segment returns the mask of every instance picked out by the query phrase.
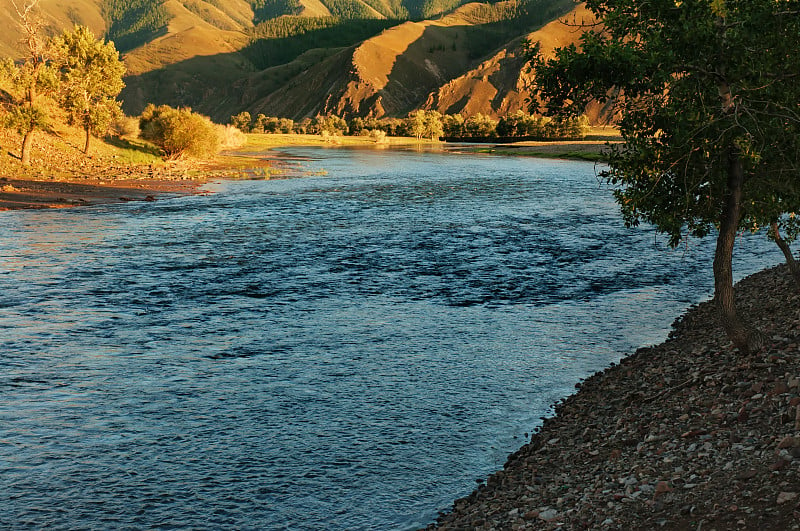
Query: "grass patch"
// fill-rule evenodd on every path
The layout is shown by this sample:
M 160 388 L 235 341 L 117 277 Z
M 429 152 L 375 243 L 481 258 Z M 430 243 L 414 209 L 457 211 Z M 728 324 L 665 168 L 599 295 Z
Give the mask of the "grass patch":
M 139 139 L 128 139 L 112 137 L 104 140 L 106 144 L 115 148 L 114 153 L 117 160 L 122 163 L 135 165 L 142 164 L 159 164 L 163 162 L 160 154 L 160 150 L 154 145 Z

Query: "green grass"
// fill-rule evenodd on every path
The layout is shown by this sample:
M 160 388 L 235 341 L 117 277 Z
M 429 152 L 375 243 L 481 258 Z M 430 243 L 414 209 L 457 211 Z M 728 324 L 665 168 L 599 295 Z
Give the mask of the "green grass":
M 150 143 L 139 139 L 108 138 L 104 141 L 108 145 L 116 148 L 113 153 L 118 161 L 122 163 L 134 165 L 145 164 L 159 164 L 163 163 L 160 153 L 157 147 Z

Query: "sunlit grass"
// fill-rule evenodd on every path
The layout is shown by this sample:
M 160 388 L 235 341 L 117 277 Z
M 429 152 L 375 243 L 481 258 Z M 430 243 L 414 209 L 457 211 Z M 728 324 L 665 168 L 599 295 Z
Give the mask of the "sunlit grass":
M 378 144 L 373 138 L 366 136 L 327 136 L 303 134 L 270 134 L 248 133 L 247 138 L 247 144 L 235 151 L 245 152 L 294 146 L 311 146 L 334 147 L 340 146 L 351 147 L 384 147 L 440 144 L 439 143 L 428 140 L 419 140 L 415 138 L 399 137 L 387 137 L 385 143 Z

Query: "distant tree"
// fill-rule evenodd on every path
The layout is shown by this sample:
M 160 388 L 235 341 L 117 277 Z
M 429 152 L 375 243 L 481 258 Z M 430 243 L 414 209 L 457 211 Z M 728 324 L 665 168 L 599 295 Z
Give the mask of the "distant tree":
M 294 132 L 294 120 L 287 118 L 279 118 L 278 123 L 278 130 L 277 132 L 285 134 L 290 134 Z
M 175 109 L 167 105 L 156 106 L 150 103 L 144 110 L 140 118 L 141 137 L 152 142 L 161 148 L 167 158 L 182 158 L 188 156 L 198 158 L 203 158 L 216 154 L 220 147 L 220 134 L 217 126 L 206 117 L 193 112 L 189 108 Z
M 460 114 L 453 115 L 444 115 L 442 118 L 443 132 L 443 136 L 448 137 L 460 137 L 464 136 L 464 117 Z
M 343 118 L 333 115 L 327 115 L 325 116 L 319 116 L 315 118 L 312 124 L 312 128 L 313 134 L 325 134 L 335 136 L 344 135 L 348 128 L 347 122 Z
M 230 124 L 238 129 L 243 132 L 250 132 L 252 119 L 250 113 L 245 111 L 231 117 Z
M 121 105 L 117 98 L 124 85 L 122 79 L 126 69 L 120 58 L 113 42 L 104 42 L 96 38 L 92 31 L 83 26 L 76 26 L 72 31 L 68 31 L 53 39 L 54 66 L 60 71 L 61 79 L 59 102 L 67 114 L 70 124 L 79 126 L 85 131 L 84 155 L 89 153 L 91 135 L 105 135 L 113 121 L 122 116 Z
M 688 236 L 702 236 L 718 231 L 713 265 L 715 298 L 722 326 L 731 342 L 744 353 L 760 349 L 764 336 L 746 324 L 737 312 L 733 288 L 732 255 L 738 232 L 776 224 L 790 228 L 800 209 L 800 113 L 797 106 L 800 99 L 800 1 L 796 0 L 587 0 L 586 4 L 600 23 L 585 30 L 579 44 L 560 49 L 552 60 L 537 60 L 535 68 L 536 82 L 551 111 L 576 116 L 583 112 L 589 101 L 609 102 L 610 90 L 620 90 L 623 97 L 616 100 L 624 143 L 612 149 L 609 168 L 601 174 L 619 188 L 614 192 L 627 226 L 648 222 L 669 236 L 669 243 L 676 246 Z
M 444 133 L 440 113 L 436 111 L 420 110 L 410 112 L 407 122 L 410 135 L 419 139 L 426 138 L 433 140 L 438 140 Z
M 348 134 L 351 136 L 359 136 L 363 132 L 367 131 L 365 124 L 365 120 L 360 117 L 355 117 L 349 121 L 348 126 Z
M 58 78 L 47 60 L 47 50 L 40 34 L 42 22 L 36 11 L 39 0 L 31 0 L 20 6 L 12 0 L 13 5 L 19 18 L 19 23 L 23 30 L 28 56 L 19 65 L 9 58 L 0 63 L 0 82 L 7 90 L 10 100 L 5 106 L 6 110 L 2 118 L 2 126 L 16 130 L 22 136 L 21 161 L 24 165 L 30 165 L 32 141 L 35 131 L 47 129 L 51 122 L 50 112 L 45 101 L 47 96 L 53 93 L 58 84 Z
M 294 127 L 294 132 L 298 134 L 311 134 L 312 124 L 312 119 L 308 117 L 304 117 L 301 121 L 296 123 Z
M 465 136 L 481 138 L 488 138 L 496 136 L 497 121 L 488 116 L 481 113 L 471 116 L 465 120 L 464 124 Z
M 268 117 L 260 112 L 256 117 L 251 128 L 251 132 L 256 133 L 264 133 L 266 126 L 268 122 Z

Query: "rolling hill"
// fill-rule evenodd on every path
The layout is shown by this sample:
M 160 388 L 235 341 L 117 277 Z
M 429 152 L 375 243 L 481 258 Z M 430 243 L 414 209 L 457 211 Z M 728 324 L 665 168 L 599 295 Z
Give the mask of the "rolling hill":
M 562 17 L 588 17 L 585 8 L 571 0 L 504 0 L 492 3 L 467 3 L 457 0 L 40 0 L 40 12 L 51 33 L 78 23 L 86 25 L 116 42 L 128 67 L 127 86 L 123 92 L 124 108 L 130 114 L 138 114 L 147 103 L 189 106 L 223 123 L 239 111 L 298 119 L 324 113 L 345 116 L 403 116 L 416 108 L 434 109 L 444 113 L 503 115 L 527 106 L 530 83 L 525 42 L 539 42 L 542 54 L 578 38 L 575 30 L 558 21 Z M 8 32 L 0 38 L 0 55 L 20 56 L 19 33 Z M 12 0 L 0 0 L 0 18 L 7 27 L 16 27 Z

